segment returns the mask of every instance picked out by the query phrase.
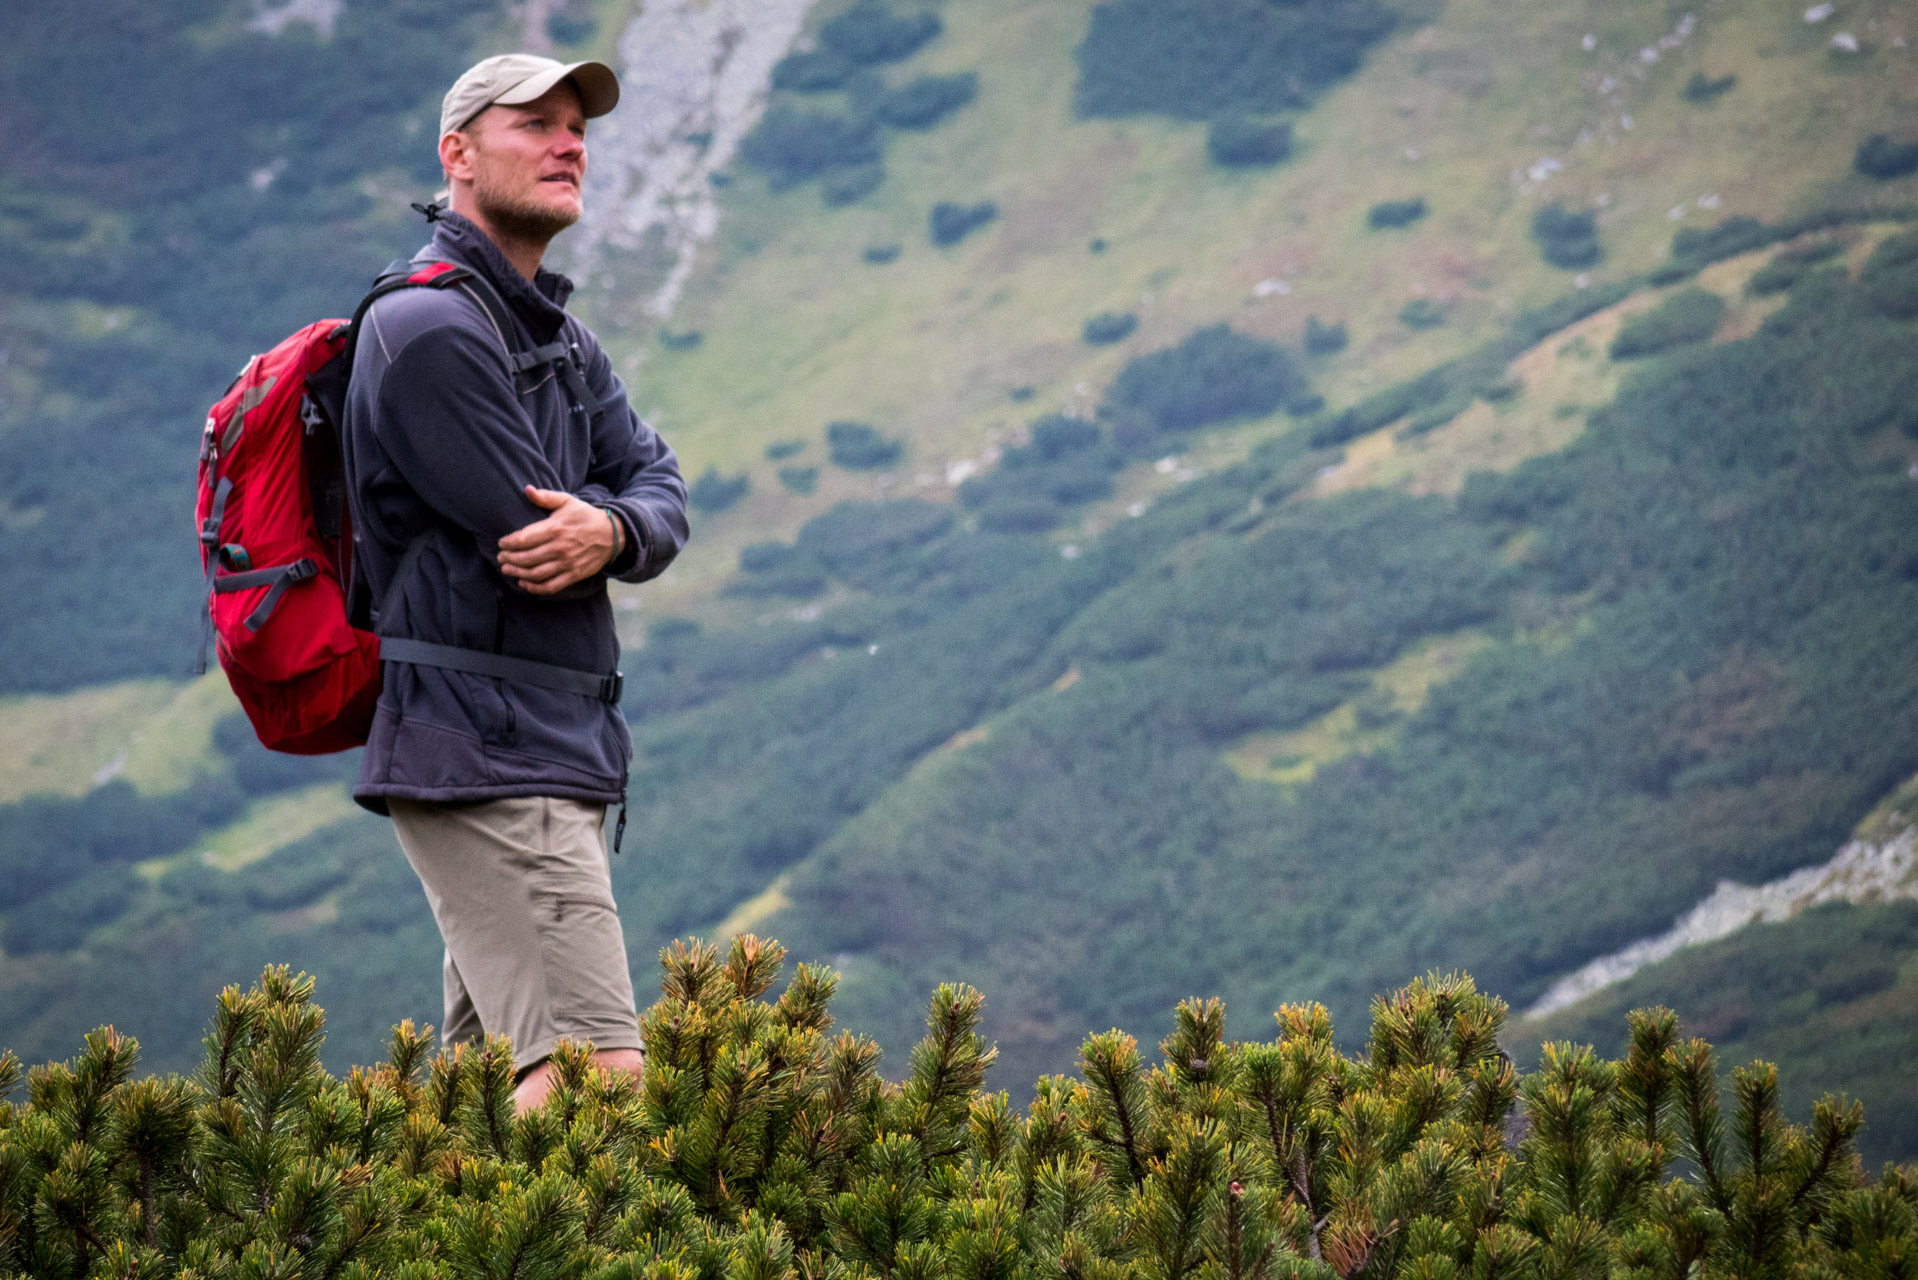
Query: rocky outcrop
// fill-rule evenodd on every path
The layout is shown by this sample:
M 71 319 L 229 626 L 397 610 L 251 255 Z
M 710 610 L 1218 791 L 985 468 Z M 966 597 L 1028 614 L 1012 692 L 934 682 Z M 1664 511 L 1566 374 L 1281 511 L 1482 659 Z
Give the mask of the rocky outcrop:
M 1842 847 L 1828 863 L 1803 869 L 1756 888 L 1722 880 L 1715 891 L 1664 933 L 1638 941 L 1616 953 L 1595 960 L 1559 980 L 1524 1016 L 1534 1019 L 1566 1007 L 1686 948 L 1722 938 L 1751 924 L 1784 921 L 1818 904 L 1833 901 L 1867 903 L 1918 897 L 1918 853 L 1913 846 L 1918 829 L 1907 825 L 1893 834 L 1874 839 L 1865 834 Z M 1890 825 L 1876 816 L 1862 828 L 1867 832 Z
M 693 269 L 697 247 L 713 236 L 720 218 L 713 177 L 730 162 L 764 109 L 772 68 L 791 49 L 813 0 L 649 0 L 621 36 L 618 47 L 623 97 L 617 112 L 593 130 L 585 217 L 573 242 L 574 272 L 587 279 L 616 251 L 666 251 L 666 268 L 645 309 L 654 316 L 668 316 Z

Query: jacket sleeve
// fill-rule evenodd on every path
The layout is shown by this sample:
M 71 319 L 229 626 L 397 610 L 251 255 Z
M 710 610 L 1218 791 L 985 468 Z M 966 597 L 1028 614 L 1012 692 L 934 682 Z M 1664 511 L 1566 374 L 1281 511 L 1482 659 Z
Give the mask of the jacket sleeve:
M 496 557 L 499 539 L 548 514 L 525 497 L 524 484 L 556 490 L 560 483 L 514 390 L 511 375 L 495 338 L 456 324 L 442 324 L 418 333 L 395 355 L 379 389 L 380 444 L 405 480 L 438 515 L 472 533 L 487 558 Z
M 585 377 L 604 410 L 593 431 L 592 460 L 586 482 L 575 496 L 613 512 L 626 524 L 628 551 L 607 568 L 610 575 L 626 582 L 642 582 L 661 574 L 682 549 L 689 532 L 686 510 L 687 490 L 672 448 L 632 410 L 625 388 L 596 342 L 581 347 L 590 352 Z

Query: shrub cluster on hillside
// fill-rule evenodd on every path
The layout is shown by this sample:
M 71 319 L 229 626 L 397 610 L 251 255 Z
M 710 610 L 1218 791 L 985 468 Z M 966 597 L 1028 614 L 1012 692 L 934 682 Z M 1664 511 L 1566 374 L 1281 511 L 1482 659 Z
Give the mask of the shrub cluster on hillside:
M 1717 329 L 1726 311 L 1726 303 L 1720 295 L 1701 288 L 1693 287 L 1675 292 L 1654 309 L 1630 317 L 1623 323 L 1610 348 L 1610 356 L 1615 359 L 1639 358 L 1707 340 Z
M 1395 13 L 1375 0 L 1329 0 L 1305 5 L 1256 0 L 1107 0 L 1093 9 L 1088 32 L 1077 52 L 1079 75 L 1074 103 L 1082 116 L 1118 116 L 1152 113 L 1197 121 L 1245 113 L 1254 115 L 1304 107 L 1321 90 L 1357 69 L 1367 48 L 1393 28 Z
M 1555 201 L 1538 210 L 1532 221 L 1531 232 L 1546 262 L 1567 269 L 1583 268 L 1598 263 L 1602 253 L 1597 237 L 1597 219 L 1595 210 L 1572 211 L 1565 208 L 1562 202 Z
M 786 465 L 779 468 L 776 473 L 781 485 L 788 491 L 801 496 L 811 494 L 816 487 L 820 469 L 814 466 Z
M 1409 300 L 1402 308 L 1398 318 L 1406 327 L 1416 330 L 1423 330 L 1442 326 L 1446 320 L 1444 310 L 1430 298 L 1420 297 Z
M 1765 296 L 1786 291 L 1795 285 L 1813 268 L 1843 253 L 1843 244 L 1833 240 L 1819 240 L 1783 250 L 1746 280 L 1745 291 L 1752 296 Z
M 1265 415 L 1309 393 L 1307 381 L 1293 360 L 1272 343 L 1241 334 L 1222 324 L 1196 331 L 1178 345 L 1132 359 L 1109 387 L 1100 406 L 1100 417 L 1114 423 L 1115 436 L 1125 448 L 1146 444 L 1155 432 L 1188 430 L 1237 417 Z
M 887 93 L 879 99 L 876 110 L 880 121 L 896 128 L 923 129 L 931 127 L 976 97 L 977 79 L 976 73 L 967 72 L 944 76 L 923 76 Z
M 1403 200 L 1382 202 L 1374 205 L 1368 211 L 1367 224 L 1374 229 L 1397 228 L 1407 226 L 1425 217 L 1428 211 L 1426 200 L 1421 196 Z
M 836 421 L 827 425 L 826 432 L 829 458 L 835 465 L 854 470 L 877 470 L 893 464 L 902 456 L 904 447 L 901 441 L 883 436 L 878 429 L 870 424 L 848 421 Z
M 927 12 L 905 15 L 895 13 L 881 0 L 863 0 L 822 25 L 817 49 L 790 54 L 773 68 L 772 87 L 806 94 L 841 89 L 860 69 L 895 62 L 912 55 L 941 32 L 942 25 L 937 15 Z
M 1868 298 L 1881 313 L 1894 320 L 1918 319 L 1918 233 L 1906 232 L 1888 238 L 1878 246 L 1860 274 Z
M 972 101 L 977 93 L 977 74 L 922 75 L 890 88 L 879 68 L 908 58 L 941 33 L 942 25 L 936 13 L 897 13 L 882 0 L 862 0 L 821 25 L 818 48 L 789 55 L 773 68 L 772 85 L 781 94 L 740 149 L 747 162 L 768 173 L 777 189 L 820 178 L 822 194 L 828 204 L 848 204 L 861 198 L 883 183 L 884 128 L 924 131 Z M 789 97 L 836 94 L 843 104 L 829 109 L 799 105 Z
M 856 168 L 878 162 L 882 153 L 878 132 L 872 123 L 837 114 L 779 105 L 771 108 L 741 145 L 741 154 L 748 162 L 772 174 L 777 185 L 788 186 L 819 175 L 833 168 Z
M 961 506 L 977 512 L 981 528 L 998 533 L 1043 532 L 1061 523 L 1068 508 L 1110 496 L 1114 488 L 1112 474 L 1123 465 L 1124 455 L 1109 444 L 1097 423 L 1052 414 L 1030 424 L 1030 443 L 1005 450 L 997 470 L 965 481 L 957 492 Z
M 1689 102 L 1698 105 L 1709 103 L 1736 87 L 1738 78 L 1734 73 L 1719 77 L 1710 77 L 1700 71 L 1693 74 L 1681 91 L 1681 95 Z
M 740 501 L 750 491 L 750 476 L 744 471 L 730 477 L 722 475 L 715 466 L 709 466 L 688 488 L 688 502 L 693 509 L 706 514 L 718 514 Z
M 1129 336 L 1137 328 L 1137 315 L 1129 312 L 1103 312 L 1088 319 L 1082 327 L 1082 339 L 1091 345 L 1104 345 L 1118 342 Z
M 222 994 L 199 1078 L 134 1079 L 138 1042 L 103 1028 L 76 1059 L 31 1071 L 27 1101 L 0 1109 L 0 1267 L 37 1276 L 561 1277 L 758 1280 L 875 1276 L 1058 1280 L 1342 1280 L 1612 1272 L 1652 1277 L 1893 1276 L 1918 1247 L 1918 1171 L 1889 1168 L 1873 1182 L 1851 1151 L 1863 1111 L 1839 1099 L 1822 1100 L 1805 1128 L 1780 1114 L 1777 1070 L 1763 1063 L 1733 1072 L 1725 1117 L 1715 1054 L 1703 1040 L 1680 1041 L 1669 1010 L 1634 1012 L 1622 1061 L 1558 1044 L 1524 1077 L 1497 1043 L 1506 1008 L 1460 977 L 1428 977 L 1375 1002 L 1366 1054 L 1341 1055 L 1323 1006 L 1285 1005 L 1272 1040 L 1230 1041 L 1218 1000 L 1181 1002 L 1159 1066 L 1146 1066 L 1135 1038 L 1115 1030 L 1083 1042 L 1080 1079 L 1045 1077 L 1024 1112 L 983 1086 L 996 1054 L 979 1031 L 983 998 L 969 986 L 940 987 L 902 1083 L 882 1081 L 874 1042 L 831 1027 L 835 974 L 804 964 L 774 1001 L 783 949 L 748 935 L 734 940 L 723 965 L 709 946 L 677 944 L 661 954 L 664 996 L 642 1019 L 650 1056 L 643 1080 L 600 1072 L 571 1044 L 554 1054 L 557 1086 L 541 1109 L 515 1111 L 511 1049 L 503 1040 L 433 1054 L 430 1033 L 396 1026 L 387 1062 L 334 1079 L 317 1065 L 324 1024 L 308 979 L 270 968 L 252 991 Z M 19 1062 L 0 1058 L 0 1087 L 18 1086 Z
M 1877 134 L 1869 137 L 1861 143 L 1855 155 L 1854 166 L 1859 173 L 1881 180 L 1890 180 L 1906 176 L 1918 171 L 1918 142 L 1898 143 L 1886 134 Z
M 830 576 L 862 589 L 883 589 L 914 573 L 914 552 L 952 529 L 955 518 L 951 507 L 911 498 L 886 502 L 847 501 L 839 503 L 804 524 L 793 543 L 761 542 L 742 549 L 739 564 L 744 577 L 737 588 L 749 594 L 807 598 L 823 590 Z
M 1324 323 L 1316 315 L 1307 317 L 1303 339 L 1303 348 L 1308 355 L 1330 355 L 1344 350 L 1348 344 L 1348 334 L 1345 322 Z
M 1288 158 L 1292 150 L 1292 125 L 1288 122 L 1276 122 L 1231 114 L 1214 120 L 1209 127 L 1207 135 L 1207 152 L 1213 163 L 1230 168 L 1261 167 L 1276 164 Z
M 998 212 L 996 204 L 989 200 L 969 204 L 947 201 L 941 201 L 934 204 L 929 212 L 928 227 L 931 240 L 937 246 L 950 247 L 996 219 Z

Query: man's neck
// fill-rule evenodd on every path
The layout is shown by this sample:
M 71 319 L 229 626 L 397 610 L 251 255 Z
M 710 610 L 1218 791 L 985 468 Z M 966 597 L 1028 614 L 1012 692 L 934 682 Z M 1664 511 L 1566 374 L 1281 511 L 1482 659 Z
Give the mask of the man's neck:
M 455 198 L 451 211 L 461 214 L 482 231 L 528 282 L 533 281 L 538 273 L 550 240 L 533 240 L 504 233 L 474 206 L 461 207 L 465 203 Z

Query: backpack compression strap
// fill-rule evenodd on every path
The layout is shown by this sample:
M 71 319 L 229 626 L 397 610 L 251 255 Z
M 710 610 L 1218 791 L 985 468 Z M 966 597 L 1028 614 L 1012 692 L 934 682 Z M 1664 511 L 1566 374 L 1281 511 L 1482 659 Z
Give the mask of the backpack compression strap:
M 382 637 L 380 651 L 381 660 L 451 670 L 590 697 L 617 706 L 623 692 L 623 674 L 617 670 L 605 675 L 488 652 L 430 643 L 399 637 Z

